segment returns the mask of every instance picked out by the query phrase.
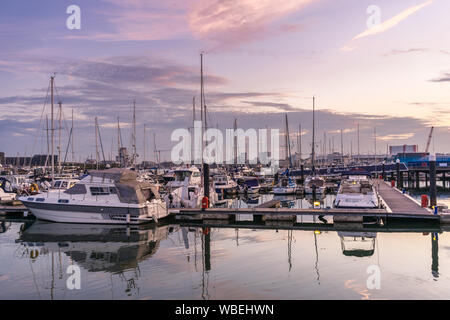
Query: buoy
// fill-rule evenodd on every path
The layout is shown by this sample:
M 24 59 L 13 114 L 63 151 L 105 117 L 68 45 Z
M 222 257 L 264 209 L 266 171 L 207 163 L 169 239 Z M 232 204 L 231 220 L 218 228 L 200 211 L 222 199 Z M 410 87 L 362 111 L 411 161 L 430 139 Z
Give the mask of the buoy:
M 428 207 L 428 202 L 429 204 L 428 197 L 427 195 L 422 195 L 421 198 L 421 206 L 425 208 Z
M 204 196 L 202 199 L 202 210 L 204 210 L 208 208 L 209 208 L 209 201 L 208 197 Z

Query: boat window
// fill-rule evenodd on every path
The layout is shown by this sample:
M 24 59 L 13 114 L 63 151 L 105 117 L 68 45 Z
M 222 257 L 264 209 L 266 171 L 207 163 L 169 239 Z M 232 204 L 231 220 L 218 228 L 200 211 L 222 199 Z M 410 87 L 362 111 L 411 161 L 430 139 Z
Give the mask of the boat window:
M 76 183 L 77 182 L 71 182 L 69 188 L 72 188 Z
M 58 203 L 69 203 L 69 200 L 65 199 L 60 199 L 59 198 Z
M 81 184 L 77 183 L 79 184 L 74 184 L 74 186 L 64 191 L 64 193 L 69 194 L 85 194 L 87 193 L 86 186 L 83 184 Z
M 61 185 L 61 188 L 67 188 L 67 181 L 63 181 Z
M 110 194 L 117 194 L 117 189 L 114 187 L 110 187 L 109 190 Z
M 36 201 L 41 202 L 45 201 L 45 198 L 36 198 Z
M 53 188 L 54 187 L 55 188 L 60 188 L 61 182 L 62 181 L 55 181 L 54 184 Z
M 105 187 L 90 187 L 91 195 L 95 196 L 102 195 L 109 195 L 109 188 Z

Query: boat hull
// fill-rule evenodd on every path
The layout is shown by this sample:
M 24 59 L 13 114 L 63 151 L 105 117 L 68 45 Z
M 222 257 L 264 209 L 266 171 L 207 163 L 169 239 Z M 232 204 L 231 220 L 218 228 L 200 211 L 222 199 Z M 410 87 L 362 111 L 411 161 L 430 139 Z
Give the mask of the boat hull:
M 101 224 L 140 224 L 155 221 L 167 215 L 167 210 L 164 208 L 154 208 L 151 215 L 147 214 L 150 208 L 145 207 L 137 208 L 116 207 L 112 208 L 97 206 L 82 206 L 41 204 L 24 202 L 24 205 L 28 207 L 32 214 L 38 219 L 48 221 L 66 223 L 78 223 Z

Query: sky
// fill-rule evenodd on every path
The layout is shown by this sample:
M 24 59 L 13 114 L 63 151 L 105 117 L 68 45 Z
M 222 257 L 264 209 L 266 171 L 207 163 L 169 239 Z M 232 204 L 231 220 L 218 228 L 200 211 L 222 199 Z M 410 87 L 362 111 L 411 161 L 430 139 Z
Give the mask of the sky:
M 375 153 L 375 131 L 377 153 L 384 153 L 389 145 L 417 144 L 420 151 L 424 151 L 431 125 L 435 127 L 430 152 L 450 152 L 449 128 L 450 123 L 450 21 L 447 16 L 450 11 L 450 2 L 445 0 L 199 0 L 73 0 L 3 1 L 0 5 L 0 150 L 10 156 L 46 153 L 46 115 L 50 118 L 49 79 L 55 74 L 56 100 L 62 102 L 63 118 L 61 150 L 66 151 L 73 109 L 75 160 L 83 160 L 95 154 L 94 118 L 98 119 L 106 159 L 117 154 L 117 116 L 120 120 L 123 144 L 130 147 L 133 99 L 136 101 L 137 146 L 140 159 L 144 160 L 144 124 L 146 128 L 146 160 L 154 160 L 154 135 L 163 160 L 170 157 L 170 150 L 177 143 L 169 141 L 173 129 L 192 127 L 192 100 L 195 95 L 199 102 L 200 82 L 200 52 L 204 53 L 205 93 L 209 124 L 220 129 L 232 128 L 235 117 L 240 128 L 284 128 L 284 115 L 288 114 L 293 150 L 297 150 L 297 133 L 301 124 L 303 157 L 307 156 L 311 143 L 312 119 L 312 97 L 316 96 L 316 140 L 322 145 L 325 132 L 327 149 L 334 144 L 334 151 L 340 151 L 341 129 L 345 153 L 357 153 L 357 126 L 360 125 L 360 153 Z M 80 8 L 80 29 L 68 29 L 67 21 L 72 15 L 66 9 L 73 4 Z

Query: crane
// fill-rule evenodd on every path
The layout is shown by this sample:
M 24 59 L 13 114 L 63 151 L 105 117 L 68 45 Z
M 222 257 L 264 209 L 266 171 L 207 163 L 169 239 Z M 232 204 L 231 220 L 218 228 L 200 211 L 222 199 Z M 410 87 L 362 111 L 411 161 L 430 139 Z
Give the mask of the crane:
M 433 126 L 432 126 L 429 134 L 426 146 L 425 153 L 427 153 L 428 152 L 431 141 L 434 128 Z

